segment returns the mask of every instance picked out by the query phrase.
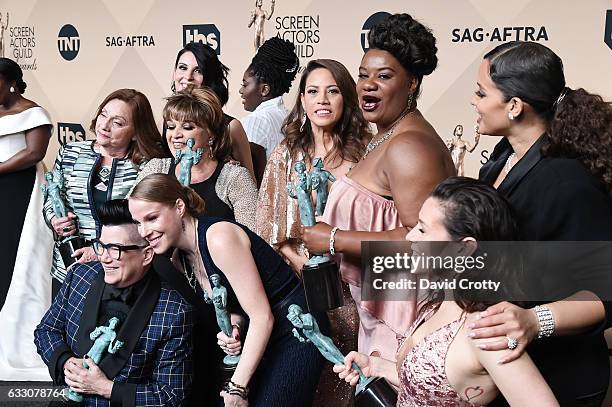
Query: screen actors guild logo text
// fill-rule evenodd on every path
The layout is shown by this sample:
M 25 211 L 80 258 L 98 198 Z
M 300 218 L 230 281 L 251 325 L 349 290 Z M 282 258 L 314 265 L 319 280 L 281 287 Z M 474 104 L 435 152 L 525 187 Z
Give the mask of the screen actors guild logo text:
M 60 30 L 58 36 L 58 49 L 60 54 L 65 60 L 70 61 L 75 59 L 80 49 L 80 41 L 79 34 L 75 27 L 70 24 L 65 24 Z

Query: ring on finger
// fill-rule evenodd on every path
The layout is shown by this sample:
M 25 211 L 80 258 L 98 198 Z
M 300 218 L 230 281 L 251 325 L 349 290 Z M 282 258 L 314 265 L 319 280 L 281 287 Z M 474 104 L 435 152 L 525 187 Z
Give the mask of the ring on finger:
M 510 350 L 513 350 L 517 348 L 518 344 L 518 340 L 514 338 L 510 337 L 507 337 L 507 345 Z
M 68 232 L 72 229 L 70 227 L 66 226 L 62 228 L 62 231 L 64 232 Z

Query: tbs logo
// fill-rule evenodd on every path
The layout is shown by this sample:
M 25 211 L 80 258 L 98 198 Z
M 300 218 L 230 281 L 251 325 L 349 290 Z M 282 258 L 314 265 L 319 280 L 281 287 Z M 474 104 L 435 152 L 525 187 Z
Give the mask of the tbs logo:
M 369 17 L 365 22 L 362 28 L 361 33 L 361 45 L 364 52 L 366 52 L 369 48 L 368 35 L 371 29 L 377 24 L 392 14 L 385 12 L 377 12 Z
M 80 40 L 78 32 L 74 26 L 70 24 L 65 24 L 60 30 L 58 36 L 58 49 L 60 54 L 65 60 L 70 61 L 76 58 L 78 54 L 80 47 Z
M 612 10 L 607 10 L 606 17 L 605 32 L 604 41 L 608 46 L 611 50 L 612 48 Z
M 67 123 L 57 122 L 57 128 L 58 140 L 61 145 L 72 142 L 81 141 L 86 141 L 86 134 L 81 124 L 75 123 Z
M 221 45 L 220 32 L 214 24 L 203 24 L 199 25 L 183 25 L 183 46 L 191 42 L 201 42 L 204 44 L 208 45 L 215 50 L 217 55 L 220 55 L 221 51 Z

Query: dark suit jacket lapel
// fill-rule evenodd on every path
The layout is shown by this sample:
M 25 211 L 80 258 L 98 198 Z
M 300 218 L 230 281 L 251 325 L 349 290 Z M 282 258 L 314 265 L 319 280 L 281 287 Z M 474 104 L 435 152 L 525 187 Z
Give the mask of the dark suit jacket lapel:
M 85 293 L 84 305 L 79 322 L 79 326 L 75 337 L 76 341 L 75 348 L 75 354 L 79 356 L 84 356 L 91 348 L 93 341 L 89 338 L 90 334 L 97 326 L 98 313 L 102 295 L 105 284 L 104 279 L 105 274 L 101 267 L 98 263 L 99 270 L 96 277 L 87 293 Z
M 500 172 L 502 171 L 508 157 L 512 152 L 511 146 L 505 137 L 496 144 L 496 145 L 489 159 L 481 168 L 479 172 L 479 179 L 489 185 L 493 186 Z
M 524 156 L 517 163 L 511 170 L 499 186 L 498 190 L 504 197 L 509 197 L 519 184 L 521 181 L 542 158 L 541 149 L 545 141 L 545 137 L 541 136 L 530 148 Z
M 158 275 L 152 269 L 148 271 L 149 278 L 141 294 L 132 307 L 126 319 L 122 324 L 116 339 L 124 342 L 124 345 L 113 355 L 106 353 L 102 359 L 99 365 L 109 379 L 114 378 L 122 369 L 129 359 L 144 330 L 148 326 L 152 314 L 159 300 L 161 285 Z

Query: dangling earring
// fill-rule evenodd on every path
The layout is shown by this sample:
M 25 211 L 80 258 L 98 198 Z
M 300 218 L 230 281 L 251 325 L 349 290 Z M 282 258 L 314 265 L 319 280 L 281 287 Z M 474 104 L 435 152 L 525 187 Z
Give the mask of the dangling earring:
M 183 218 L 182 220 L 181 218 L 182 230 L 184 233 L 186 230 L 186 226 Z
M 307 116 L 306 112 L 303 112 L 301 119 L 300 133 L 302 133 L 307 120 Z
M 171 85 L 171 89 L 172 93 L 176 93 L 176 87 L 174 81 Z
M 11 92 L 9 93 L 14 93 L 15 91 L 15 89 L 12 85 L 9 90 Z
M 208 141 L 209 151 L 209 158 L 213 158 L 212 150 L 213 142 L 213 137 L 210 137 Z
M 512 121 L 515 118 L 513 114 L 509 112 L 508 115 L 508 119 Z
M 414 100 L 414 93 L 410 93 L 408 98 L 407 105 L 407 111 L 410 111 L 412 107 Z

